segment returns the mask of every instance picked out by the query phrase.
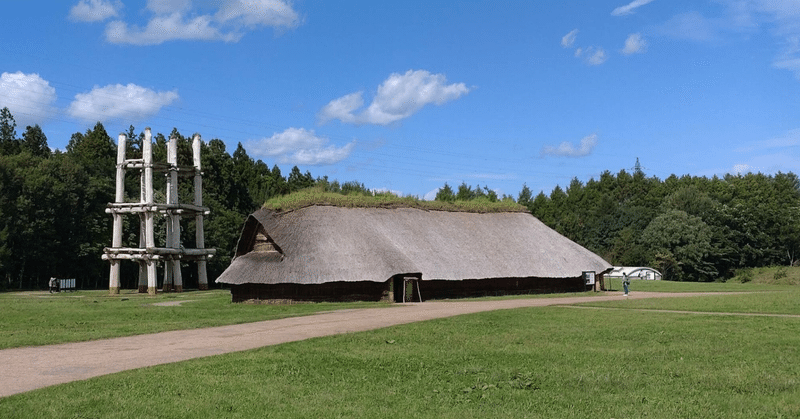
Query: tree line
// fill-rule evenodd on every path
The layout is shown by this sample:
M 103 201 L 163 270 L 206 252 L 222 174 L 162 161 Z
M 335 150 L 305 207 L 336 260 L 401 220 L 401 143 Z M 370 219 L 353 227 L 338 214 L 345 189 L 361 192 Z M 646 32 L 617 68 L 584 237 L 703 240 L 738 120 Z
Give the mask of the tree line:
M 435 196 L 439 201 L 516 201 L 551 228 L 605 258 L 614 265 L 655 267 L 671 280 L 704 281 L 729 278 L 739 269 L 776 265 L 794 265 L 800 258 L 800 182 L 794 173 L 727 175 L 721 177 L 671 176 L 663 180 L 646 176 L 638 166 L 631 174 L 624 170 L 616 174 L 607 171 L 585 184 L 574 178 L 565 190 L 559 185 L 548 194 L 543 191 L 535 196 L 525 184 L 517 197 L 499 195 L 487 186 L 461 184 L 455 189 L 446 183 Z M 7 108 L 0 109 L 0 289 L 44 289 L 50 277 L 76 278 L 79 288 L 106 288 L 109 264 L 99 258 L 111 239 L 111 217 L 104 210 L 113 199 L 117 144 L 99 122 L 93 128 L 72 135 L 65 151 L 52 152 L 39 125 L 28 126 L 18 138 L 15 120 Z M 206 246 L 219 249 L 208 265 L 209 278 L 213 280 L 229 265 L 244 219 L 269 199 L 317 185 L 327 192 L 369 194 L 373 192 L 362 183 L 330 181 L 327 176 L 316 178 L 294 166 L 285 177 L 278 166 L 250 158 L 240 143 L 230 155 L 223 140 L 213 139 L 202 145 L 203 199 L 212 212 L 205 220 Z M 166 161 L 166 138 L 179 138 L 179 165 L 192 165 L 191 141 L 175 129 L 166 137 L 160 133 L 154 135 L 154 161 Z M 124 246 L 138 247 L 138 218 L 124 217 Z M 143 133 L 128 127 L 127 158 L 140 158 Z M 126 175 L 126 202 L 138 202 L 140 194 L 138 172 Z M 122 263 L 122 288 L 135 288 L 138 275 L 135 263 Z M 181 236 L 184 247 L 194 247 L 194 218 L 182 220 Z M 193 202 L 191 180 L 179 182 L 180 202 Z M 187 289 L 197 283 L 194 264 L 186 266 L 183 276 Z M 157 245 L 163 246 L 165 224 L 162 217 L 156 224 Z M 164 201 L 165 183 L 154 179 L 157 200 Z
M 113 202 L 117 146 L 100 122 L 85 132 L 73 133 L 65 151 L 52 152 L 42 129 L 37 125 L 26 127 L 21 137 L 17 137 L 15 119 L 6 107 L 0 110 L 0 289 L 41 289 L 46 287 L 50 277 L 75 278 L 79 288 L 107 288 L 109 264 L 101 259 L 103 248 L 110 245 L 112 230 L 111 215 L 104 213 L 108 203 Z M 277 165 L 270 168 L 263 161 L 250 158 L 240 143 L 231 155 L 222 140 L 212 139 L 202 145 L 203 195 L 204 205 L 212 211 L 205 219 L 205 246 L 219 251 L 208 263 L 208 275 L 212 281 L 228 266 L 244 219 L 271 197 L 286 194 L 315 185 L 317 181 L 309 172 L 303 173 L 295 165 L 285 177 Z M 191 140 L 175 129 L 166 137 L 160 133 L 153 135 L 153 161 L 165 162 L 167 138 L 179 138 L 178 164 L 192 166 Z M 138 247 L 139 239 L 138 217 L 126 216 L 124 220 L 124 246 Z M 138 171 L 129 170 L 126 176 L 126 202 L 138 202 L 140 198 L 140 183 Z M 128 130 L 127 158 L 141 158 L 141 146 L 144 135 L 132 126 Z M 136 288 L 139 268 L 135 263 L 122 263 L 122 288 Z M 182 219 L 181 236 L 184 247 L 195 247 L 194 220 Z M 194 200 L 191 179 L 179 182 L 179 201 L 190 203 Z M 186 288 L 197 285 L 195 264 L 187 264 L 183 275 Z M 156 230 L 157 246 L 164 246 L 165 224 L 163 217 L 157 217 Z M 166 183 L 154 175 L 156 201 L 164 202 Z M 362 184 L 343 184 L 346 191 Z M 329 182 L 331 189 L 343 187 L 336 182 Z
M 632 174 L 624 170 L 616 174 L 605 171 L 599 178 L 583 183 L 575 177 L 566 189 L 558 185 L 547 195 L 543 191 L 534 197 L 531 190 L 524 184 L 516 200 L 546 225 L 603 257 L 614 266 L 650 266 L 660 270 L 666 279 L 685 281 L 708 281 L 729 279 L 740 269 L 756 267 L 796 264 L 800 258 L 800 182 L 794 173 L 727 175 L 721 177 L 671 176 L 663 180 L 646 176 L 637 165 Z M 463 183 L 455 193 L 446 183 L 435 199 L 498 199 L 478 187 L 474 189 Z

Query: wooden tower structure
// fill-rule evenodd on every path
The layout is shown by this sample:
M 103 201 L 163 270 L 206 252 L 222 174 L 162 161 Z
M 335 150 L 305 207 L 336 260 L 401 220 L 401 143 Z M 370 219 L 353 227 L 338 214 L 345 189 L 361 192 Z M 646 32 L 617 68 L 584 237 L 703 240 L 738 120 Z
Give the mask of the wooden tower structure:
M 146 292 L 152 295 L 157 292 L 157 264 L 162 262 L 164 275 L 163 291 L 184 291 L 180 265 L 182 261 L 197 261 L 199 289 L 209 289 L 205 261 L 214 255 L 216 249 L 204 249 L 204 230 L 203 217 L 211 212 L 203 204 L 202 196 L 201 147 L 200 134 L 195 134 L 192 141 L 193 166 L 178 166 L 178 139 L 172 136 L 167 143 L 167 162 L 154 163 L 152 153 L 152 136 L 150 128 L 146 128 L 142 145 L 142 159 L 126 159 L 127 135 L 119 134 L 116 172 L 116 187 L 115 202 L 108 205 L 106 212 L 113 215 L 113 234 L 111 247 L 105 247 L 102 258 L 110 262 L 109 290 L 110 294 L 118 294 L 120 289 L 120 262 L 124 260 L 136 261 L 139 266 L 138 292 Z M 139 248 L 123 247 L 123 215 L 139 215 Z M 182 216 L 194 216 L 196 225 L 196 248 L 183 248 L 180 236 L 180 222 Z M 125 202 L 125 177 L 128 170 L 139 170 L 141 191 L 139 202 Z M 190 204 L 178 202 L 178 183 L 179 177 L 193 177 L 194 202 Z M 166 202 L 155 202 L 153 183 L 153 173 L 164 173 L 166 181 Z M 156 214 L 166 217 L 166 235 L 163 247 L 157 247 L 154 234 L 155 218 Z

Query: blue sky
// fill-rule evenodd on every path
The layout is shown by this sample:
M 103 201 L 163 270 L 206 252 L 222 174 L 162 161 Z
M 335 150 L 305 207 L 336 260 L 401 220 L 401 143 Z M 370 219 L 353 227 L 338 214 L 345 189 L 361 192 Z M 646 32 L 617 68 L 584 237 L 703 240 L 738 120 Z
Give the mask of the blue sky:
M 524 182 L 536 193 L 567 185 L 574 176 L 584 182 L 606 170 L 632 169 L 638 157 L 646 174 L 664 178 L 671 174 L 705 176 L 743 172 L 800 172 L 800 0 L 610 0 L 542 2 L 526 1 L 399 1 L 395 2 L 298 0 L 82 0 L 58 1 L 4 0 L 0 20 L 0 105 L 12 109 L 20 136 L 26 125 L 40 124 L 53 148 L 64 149 L 73 132 L 84 132 L 100 120 L 113 137 L 131 125 L 167 134 L 176 126 L 185 136 L 198 131 L 205 139 L 222 138 L 231 153 L 241 141 L 250 156 L 287 171 L 295 165 L 312 174 L 423 197 L 445 184 L 479 184 L 516 197 Z

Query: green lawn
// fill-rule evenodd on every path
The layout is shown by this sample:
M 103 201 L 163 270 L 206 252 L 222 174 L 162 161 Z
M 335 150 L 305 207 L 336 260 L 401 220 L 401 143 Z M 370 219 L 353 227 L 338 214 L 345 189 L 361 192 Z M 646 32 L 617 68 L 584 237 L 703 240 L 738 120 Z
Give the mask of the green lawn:
M 318 303 L 286 305 L 231 304 L 229 291 L 219 290 L 159 294 L 154 296 L 124 289 L 120 295 L 110 295 L 104 290 L 51 294 L 47 292 L 14 292 L 0 293 L 0 308 L 3 320 L 0 324 L 0 349 L 81 341 L 175 330 L 208 327 L 305 315 L 342 308 L 369 307 L 388 307 L 389 303 Z M 783 286 L 748 283 L 700 283 L 634 280 L 631 286 L 633 292 L 642 291 L 665 292 L 705 291 L 740 292 L 795 290 L 797 286 Z M 565 294 L 547 294 L 549 295 L 486 297 L 490 299 L 519 298 L 550 298 L 564 296 Z M 613 281 L 608 284 L 612 290 L 621 290 L 621 281 Z M 186 301 L 177 306 L 158 306 L 153 304 Z M 602 293 L 566 294 L 592 297 Z M 650 303 L 645 301 L 640 303 L 646 309 Z
M 348 417 L 507 418 L 799 418 L 800 412 L 800 318 L 707 315 L 629 310 L 641 302 L 629 300 L 618 303 L 590 303 L 599 307 L 617 307 L 612 310 L 579 310 L 563 306 L 495 311 L 293 343 L 126 372 L 48 388 L 0 399 L 0 418 L 57 417 L 133 418 L 138 417 L 190 418 L 205 417 L 244 418 Z M 768 312 L 797 313 L 790 300 L 799 301 L 800 288 L 766 287 L 773 292 L 755 294 Z M 717 295 L 686 298 L 683 306 L 692 312 L 719 305 Z M 753 312 L 754 302 L 737 295 L 722 304 L 728 312 Z M 664 298 L 647 308 L 669 308 L 677 300 Z M 748 285 L 738 290 L 757 290 Z
M 0 349 L 15 347 L 93 340 L 105 338 L 242 323 L 305 315 L 343 308 L 389 306 L 385 303 L 331 303 L 280 305 L 232 304 L 229 290 L 196 291 L 150 295 L 124 289 L 121 295 L 110 296 L 107 291 L 83 291 L 54 294 L 46 292 L 18 292 L 0 293 L 0 311 L 2 318 L 0 325 Z M 158 306 L 153 304 L 178 301 L 186 301 L 177 306 Z

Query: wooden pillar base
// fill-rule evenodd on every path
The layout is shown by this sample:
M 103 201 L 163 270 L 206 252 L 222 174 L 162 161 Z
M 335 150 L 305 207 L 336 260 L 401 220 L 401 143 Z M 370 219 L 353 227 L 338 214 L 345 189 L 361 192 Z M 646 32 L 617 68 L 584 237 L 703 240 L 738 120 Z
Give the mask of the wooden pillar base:
M 183 288 L 182 285 L 179 285 L 174 287 L 174 292 L 182 293 L 183 292 Z
M 208 290 L 209 288 L 208 284 L 199 284 L 199 290 Z
M 141 293 L 146 293 L 148 292 L 148 288 L 147 285 L 139 285 L 138 288 L 138 292 Z
M 147 289 L 147 293 L 150 295 L 156 295 L 157 293 L 157 288 L 155 287 L 148 287 Z
M 110 287 L 109 290 L 109 294 L 112 295 L 116 295 L 120 294 L 120 288 L 118 287 Z

